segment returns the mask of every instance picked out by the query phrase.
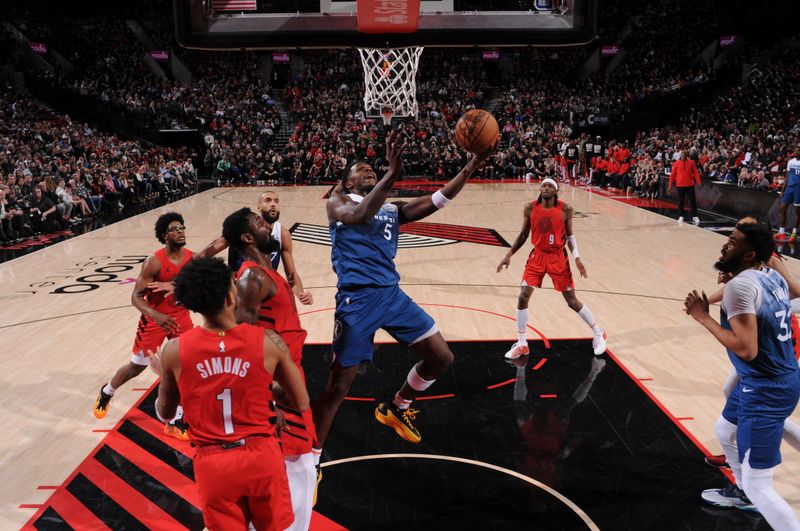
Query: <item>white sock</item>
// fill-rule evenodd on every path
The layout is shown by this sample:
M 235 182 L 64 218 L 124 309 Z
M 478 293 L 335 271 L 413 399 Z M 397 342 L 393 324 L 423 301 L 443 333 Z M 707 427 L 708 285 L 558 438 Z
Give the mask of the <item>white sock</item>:
M 794 236 L 797 234 L 797 228 L 793 228 L 792 231 L 791 235 Z
M 110 382 L 103 387 L 102 392 L 109 396 L 113 396 L 115 392 L 116 389 L 110 385 Z
M 516 316 L 517 327 L 518 337 L 518 344 L 523 345 L 527 345 L 527 334 L 526 330 L 528 319 L 528 309 L 527 308 L 523 309 L 517 309 Z
M 749 449 L 742 466 L 743 481 L 742 487 L 746 495 L 773 529 L 784 531 L 800 531 L 800 522 L 791 506 L 776 492 L 773 486 L 773 474 L 774 468 L 764 469 L 752 469 L 749 463 Z
M 322 452 L 322 448 L 316 448 L 312 447 L 312 451 L 314 462 L 314 466 L 317 467 L 320 465 L 321 456 Z
M 184 412 L 182 406 L 179 404 L 176 409 L 176 413 L 174 418 L 171 422 L 172 424 L 176 423 L 174 422 L 180 420 L 183 418 Z
M 584 304 L 578 314 L 591 328 L 595 336 L 596 335 L 602 335 L 603 331 L 597 324 L 590 309 Z
M 715 431 L 728 463 L 733 473 L 736 482 L 739 487 L 742 488 L 742 466 L 740 462 L 737 443 L 737 426 L 727 421 L 724 417 L 720 416 L 717 420 L 715 426 Z
M 779 230 L 779 234 L 785 234 L 785 229 L 784 227 L 780 227 Z
M 408 400 L 403 398 L 397 393 L 394 398 L 393 402 L 399 409 L 403 410 L 408 409 L 413 400 Z

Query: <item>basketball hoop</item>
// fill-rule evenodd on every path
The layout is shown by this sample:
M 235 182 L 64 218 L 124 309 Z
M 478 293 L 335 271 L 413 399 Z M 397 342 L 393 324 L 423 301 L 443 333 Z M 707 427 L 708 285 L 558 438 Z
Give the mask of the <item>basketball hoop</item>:
M 393 117 L 416 117 L 418 112 L 416 97 L 416 75 L 423 47 L 409 47 L 393 49 L 380 49 L 358 48 L 364 72 L 365 91 L 364 100 L 364 108 L 368 117 L 383 119 L 384 125 L 389 126 Z

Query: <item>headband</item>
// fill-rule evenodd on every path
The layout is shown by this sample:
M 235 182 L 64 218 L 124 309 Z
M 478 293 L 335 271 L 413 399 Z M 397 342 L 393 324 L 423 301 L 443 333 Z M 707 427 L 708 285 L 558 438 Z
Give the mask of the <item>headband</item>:
M 540 184 L 542 185 L 546 183 L 548 183 L 554 186 L 557 192 L 558 190 L 558 184 L 554 179 L 550 178 L 546 178 L 542 180 Z

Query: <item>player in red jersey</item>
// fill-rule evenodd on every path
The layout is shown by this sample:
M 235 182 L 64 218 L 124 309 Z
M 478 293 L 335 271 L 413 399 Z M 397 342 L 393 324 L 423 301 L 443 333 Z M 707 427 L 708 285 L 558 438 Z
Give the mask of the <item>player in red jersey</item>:
M 184 221 L 180 213 L 170 212 L 160 216 L 155 223 L 155 237 L 165 245 L 146 260 L 136 281 L 131 299 L 133 306 L 141 312 L 130 362 L 119 368 L 108 384 L 103 384 L 94 406 L 94 416 L 99 419 L 105 418 L 109 408 L 109 403 L 115 392 L 125 383 L 140 374 L 149 364 L 149 352 L 156 351 L 166 338 L 173 338 L 193 327 L 189 311 L 176 304 L 172 292 L 172 282 L 180 270 L 193 257 L 193 252 L 185 248 L 186 241 Z M 164 432 L 181 440 L 188 440 L 185 425 L 179 417 L 177 422 L 165 425 Z
M 183 401 L 191 441 L 197 450 L 193 465 L 205 523 L 209 530 L 246 530 L 250 521 L 259 530 L 284 530 L 293 523 L 293 517 L 285 467 L 273 424 L 275 416 L 271 409 L 273 375 L 298 411 L 308 411 L 309 399 L 302 377 L 290 357 L 288 350 L 277 334 L 245 323 L 237 324 L 234 310 L 237 303 L 237 292 L 230 270 L 219 258 L 198 258 L 186 265 L 175 281 L 175 295 L 186 307 L 203 315 L 204 323 L 166 344 L 160 355 L 153 356 L 153 368 L 162 376 L 155 408 L 160 420 L 174 417 L 179 401 Z
M 524 272 L 517 307 L 517 322 L 518 340 L 504 356 L 508 359 L 514 359 L 529 353 L 526 331 L 529 301 L 535 287 L 541 287 L 543 278 L 546 274 L 550 276 L 557 291 L 561 292 L 567 303 L 591 328 L 593 333 L 592 347 L 595 355 L 602 355 L 607 347 L 605 332 L 598 326 L 589 308 L 577 299 L 572 275 L 565 246 L 569 245 L 577 267 L 582 277 L 587 278 L 586 270 L 579 256 L 577 242 L 572 232 L 573 209 L 557 197 L 558 184 L 548 177 L 541 182 L 539 198 L 525 207 L 523 226 L 512 246 L 498 265 L 497 272 L 509 266 L 511 257 L 524 245 L 529 233 L 534 247 L 529 256 Z
M 223 236 L 244 260 L 236 276 L 238 292 L 237 320 L 275 331 L 287 345 L 293 362 L 302 374 L 302 348 L 308 333 L 301 326 L 293 291 L 288 282 L 273 269 L 269 253 L 277 246 L 269 226 L 263 218 L 248 208 L 242 208 L 226 218 L 223 224 Z M 316 437 L 311 411 L 300 412 L 289 406 L 277 390 L 276 404 L 284 419 L 282 431 L 280 436 L 292 498 L 295 521 L 291 530 L 306 531 L 310 524 L 315 488 L 317 481 L 316 458 L 312 450 Z

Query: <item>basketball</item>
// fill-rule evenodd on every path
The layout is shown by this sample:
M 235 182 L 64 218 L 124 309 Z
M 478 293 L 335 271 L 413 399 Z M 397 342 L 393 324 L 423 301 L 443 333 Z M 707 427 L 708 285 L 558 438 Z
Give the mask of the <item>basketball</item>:
M 455 128 L 455 137 L 458 145 L 469 152 L 478 154 L 483 153 L 494 148 L 499 137 L 499 127 L 497 122 L 493 115 L 487 111 L 480 109 L 472 109 L 463 114 L 459 119 Z

